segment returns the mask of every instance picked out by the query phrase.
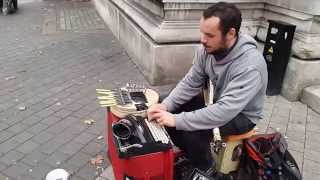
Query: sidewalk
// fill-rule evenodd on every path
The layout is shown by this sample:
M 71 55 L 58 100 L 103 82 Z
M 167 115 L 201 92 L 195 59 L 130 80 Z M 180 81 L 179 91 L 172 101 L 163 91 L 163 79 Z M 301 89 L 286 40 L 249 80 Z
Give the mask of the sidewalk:
M 0 15 L 0 85 L 0 180 L 10 179 L 15 180 L 41 180 L 50 170 L 60 167 L 73 174 L 71 179 L 78 180 L 92 180 L 103 170 L 89 164 L 90 159 L 99 154 L 106 156 L 106 150 L 104 139 L 97 138 L 104 135 L 104 126 L 105 110 L 99 107 L 96 98 L 95 88 L 112 88 L 131 79 L 145 81 L 126 54 L 99 17 L 90 2 L 56 1 L 21 1 L 18 13 L 5 16 Z M 97 121 L 92 125 L 88 125 L 83 122 L 91 119 Z M 110 165 L 106 158 L 102 167 Z
M 0 180 L 6 179 L 15 180 L 40 180 L 51 170 L 59 167 L 65 169 L 72 174 L 72 180 L 109 179 L 113 179 L 110 163 L 106 157 L 106 149 L 105 140 L 97 137 L 105 135 L 104 125 L 105 109 L 99 107 L 96 98 L 95 88 L 103 88 L 110 89 L 125 83 L 130 80 L 147 83 L 144 78 L 97 14 L 90 2 L 72 1 L 44 1 L 20 0 L 18 13 L 6 16 L 0 15 L 0 111 Z M 266 98 L 265 119 L 259 126 L 261 133 L 273 128 L 278 128 L 288 137 L 289 147 L 299 164 L 305 180 L 318 179 L 320 164 L 320 141 L 317 137 L 320 133 L 320 115 L 298 102 L 290 103 L 280 96 Z M 89 160 L 99 154 L 105 156 L 105 162 L 101 167 L 107 169 L 100 175 L 103 169 L 90 165 Z M 83 120 L 95 120 L 94 125 L 86 125 Z

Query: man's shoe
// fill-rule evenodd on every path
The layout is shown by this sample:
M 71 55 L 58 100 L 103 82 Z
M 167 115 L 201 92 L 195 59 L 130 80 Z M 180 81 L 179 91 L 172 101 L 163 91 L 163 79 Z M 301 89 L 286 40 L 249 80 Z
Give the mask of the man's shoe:
M 210 177 L 212 177 L 212 179 L 217 180 L 234 180 L 233 176 L 228 174 L 223 174 L 225 173 L 218 172 L 214 169 L 213 168 L 209 168 L 206 172 L 206 174 Z
M 185 156 L 182 156 L 177 159 L 176 160 L 174 166 L 174 179 L 176 180 L 180 180 L 187 179 L 187 177 L 193 172 L 191 171 L 195 168 L 191 165 L 190 159 L 189 161 Z
M 216 172 L 215 178 L 221 180 L 234 180 L 233 176 L 228 174 L 224 174 L 219 172 L 217 174 Z

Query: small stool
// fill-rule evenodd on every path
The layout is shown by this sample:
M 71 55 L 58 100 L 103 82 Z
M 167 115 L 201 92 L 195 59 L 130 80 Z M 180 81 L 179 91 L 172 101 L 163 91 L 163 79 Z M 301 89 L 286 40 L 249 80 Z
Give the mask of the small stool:
M 213 157 L 216 161 L 216 169 L 220 172 L 227 174 L 238 169 L 238 166 L 240 161 L 239 157 L 241 156 L 243 140 L 252 137 L 257 132 L 254 130 L 252 130 L 248 132 L 243 134 L 237 135 L 232 135 L 224 137 L 223 140 L 226 144 L 226 146 L 221 149 L 218 153 L 212 152 Z

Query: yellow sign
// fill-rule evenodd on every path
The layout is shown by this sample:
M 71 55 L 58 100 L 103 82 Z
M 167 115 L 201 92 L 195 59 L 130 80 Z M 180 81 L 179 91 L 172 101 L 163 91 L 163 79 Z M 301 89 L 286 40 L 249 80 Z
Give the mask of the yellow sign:
M 268 52 L 272 54 L 273 52 L 273 48 L 271 46 L 268 51 Z

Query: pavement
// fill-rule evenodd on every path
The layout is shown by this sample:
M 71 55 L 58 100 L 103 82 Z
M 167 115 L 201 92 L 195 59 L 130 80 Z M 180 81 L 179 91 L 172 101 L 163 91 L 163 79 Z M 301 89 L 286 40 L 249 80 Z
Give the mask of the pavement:
M 122 85 L 131 80 L 148 84 L 146 80 L 104 23 L 95 10 L 91 2 L 86 1 L 30 0 L 19 0 L 19 12 L 6 16 L 0 15 L 0 144 L 0 180 L 42 180 L 48 172 L 56 168 L 63 168 L 72 174 L 71 180 L 113 179 L 112 170 L 106 154 L 107 146 L 104 139 L 105 133 L 105 109 L 99 107 L 96 95 L 95 88 L 101 88 L 110 89 Z M 260 132 L 281 131 L 287 136 L 290 151 L 296 159 L 305 179 L 309 180 L 318 179 L 320 166 L 320 115 L 300 102 L 290 102 L 281 96 L 267 97 L 264 110 L 265 118 L 258 126 Z M 98 166 L 91 165 L 90 160 L 101 154 L 104 158 L 104 163 Z M 83 122 L 87 120 L 95 120 L 93 124 L 89 125 Z M 160 92 L 168 87 L 153 87 Z

